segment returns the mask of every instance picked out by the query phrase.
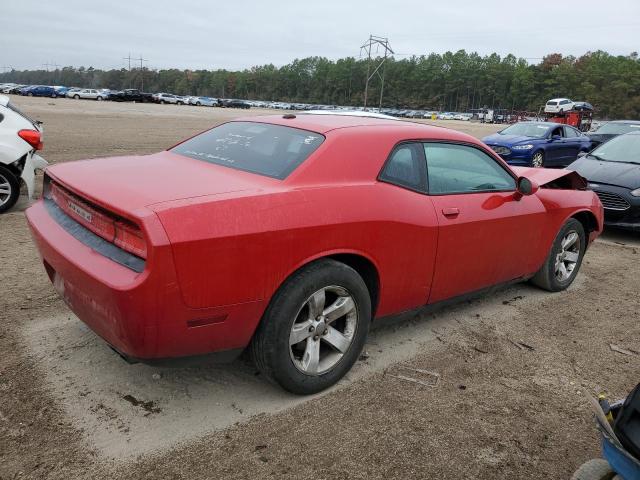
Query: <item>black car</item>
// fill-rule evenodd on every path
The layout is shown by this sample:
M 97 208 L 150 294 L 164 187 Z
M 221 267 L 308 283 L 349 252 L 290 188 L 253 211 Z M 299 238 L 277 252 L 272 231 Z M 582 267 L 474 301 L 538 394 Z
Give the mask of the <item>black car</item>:
M 640 121 L 626 120 L 617 120 L 608 122 L 602 125 L 596 130 L 593 132 L 589 132 L 588 135 L 592 142 L 592 146 L 595 147 L 617 136 L 634 131 L 640 131 Z
M 248 109 L 250 108 L 250 104 L 242 100 L 230 99 L 219 99 L 217 104 L 221 107 L 230 108 L 235 108 Z
M 119 91 L 115 91 L 110 92 L 108 99 L 112 101 L 122 101 L 145 102 L 153 102 L 152 94 L 143 92 L 137 89 L 126 89 Z
M 605 224 L 612 226 L 640 231 L 640 130 L 617 136 L 588 153 L 583 155 L 567 168 L 575 171 L 587 179 L 589 186 L 598 196 L 603 204 L 605 216 Z

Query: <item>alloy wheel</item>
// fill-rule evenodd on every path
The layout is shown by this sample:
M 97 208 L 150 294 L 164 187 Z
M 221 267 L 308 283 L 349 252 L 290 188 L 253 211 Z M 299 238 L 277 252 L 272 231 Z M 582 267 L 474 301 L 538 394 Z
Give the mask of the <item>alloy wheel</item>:
M 540 168 L 543 167 L 543 156 L 542 152 L 537 152 L 533 155 L 532 162 L 532 166 L 536 168 Z
M 560 245 L 560 249 L 556 256 L 554 269 L 556 278 L 561 282 L 565 282 L 571 277 L 580 257 L 581 246 L 580 242 L 580 238 L 577 232 L 571 229 L 563 238 Z
M 0 173 L 0 206 L 2 206 L 8 202 L 11 197 L 12 191 L 11 186 L 8 179 Z
M 356 304 L 352 296 L 345 288 L 335 285 L 322 288 L 311 295 L 299 310 L 290 332 L 289 341 L 290 356 L 296 368 L 307 375 L 320 375 L 330 370 L 338 364 L 353 342 L 358 324 L 359 316 Z

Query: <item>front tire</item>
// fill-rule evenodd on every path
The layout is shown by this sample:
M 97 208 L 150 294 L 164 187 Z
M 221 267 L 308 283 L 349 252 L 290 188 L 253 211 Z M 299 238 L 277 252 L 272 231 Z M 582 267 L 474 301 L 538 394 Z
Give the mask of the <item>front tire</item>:
M 532 167 L 536 168 L 540 168 L 544 167 L 544 152 L 540 150 L 540 151 L 535 152 L 532 158 Z
M 0 165 L 0 214 L 5 212 L 12 208 L 16 203 L 19 197 L 20 191 L 20 183 L 18 178 L 8 169 L 2 165 Z
M 371 318 L 371 301 L 369 292 L 361 276 L 351 267 L 336 261 L 327 259 L 315 262 L 303 268 L 291 276 L 280 288 L 271 301 L 251 342 L 251 352 L 257 368 L 268 378 L 290 392 L 297 394 L 313 394 L 328 388 L 340 380 L 351 368 L 360 355 L 367 337 Z
M 78 95 L 74 95 L 74 97 L 72 97 L 76 100 L 79 100 L 80 98 L 80 96 Z
M 558 233 L 547 258 L 541 268 L 530 281 L 540 288 L 553 292 L 557 292 L 568 288 L 574 280 L 580 268 L 581 264 L 586 248 L 586 234 L 581 223 L 572 217 L 563 226 Z

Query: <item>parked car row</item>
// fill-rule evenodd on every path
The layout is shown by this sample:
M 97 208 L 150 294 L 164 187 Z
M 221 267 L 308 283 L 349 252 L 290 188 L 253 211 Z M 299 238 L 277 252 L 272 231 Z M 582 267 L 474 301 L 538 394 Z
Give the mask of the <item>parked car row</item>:
M 492 135 L 483 138 L 484 143 L 488 146 L 509 164 L 513 166 L 548 167 L 564 167 L 576 171 L 588 181 L 589 188 L 596 192 L 604 207 L 605 223 L 612 226 L 640 231 L 640 122 L 625 120 L 605 123 L 594 132 L 587 135 L 572 126 L 548 122 L 522 122 L 514 124 Z

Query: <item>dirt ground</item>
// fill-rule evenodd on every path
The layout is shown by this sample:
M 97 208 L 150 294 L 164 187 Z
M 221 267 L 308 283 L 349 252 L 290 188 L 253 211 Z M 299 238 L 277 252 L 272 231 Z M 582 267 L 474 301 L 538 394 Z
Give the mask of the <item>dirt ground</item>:
M 17 208 L 0 219 L 0 478 L 110 479 L 324 478 L 567 479 L 580 463 L 599 454 L 598 440 L 585 395 L 604 391 L 615 399 L 627 394 L 640 379 L 640 244 L 639 237 L 615 231 L 593 245 L 572 288 L 553 295 L 524 284 L 506 288 L 472 301 L 375 329 L 358 364 L 338 386 L 323 394 L 307 398 L 292 396 L 263 381 L 244 358 L 228 366 L 201 365 L 188 368 L 164 368 L 125 364 L 71 314 L 51 286 L 32 244 L 22 210 L 29 204 L 24 198 Z M 124 154 L 142 154 L 157 151 L 223 120 L 240 115 L 265 113 L 197 107 L 102 103 L 86 101 L 14 98 L 16 104 L 30 115 L 45 122 L 45 159 L 55 162 Z M 498 129 L 494 126 L 455 122 L 436 122 L 480 137 Z M 433 381 L 427 372 L 437 372 L 441 381 L 432 387 L 397 377 Z M 611 343 L 629 350 L 629 356 L 611 350 Z

